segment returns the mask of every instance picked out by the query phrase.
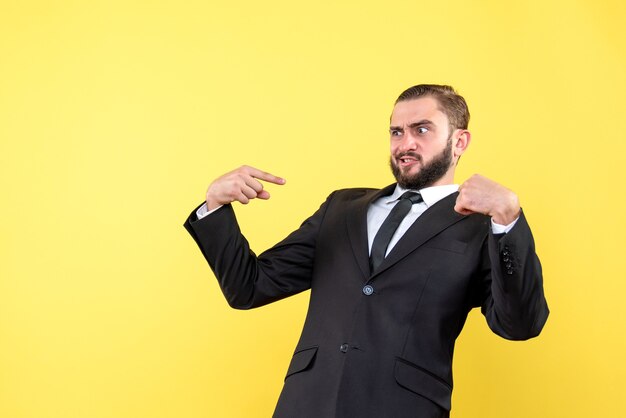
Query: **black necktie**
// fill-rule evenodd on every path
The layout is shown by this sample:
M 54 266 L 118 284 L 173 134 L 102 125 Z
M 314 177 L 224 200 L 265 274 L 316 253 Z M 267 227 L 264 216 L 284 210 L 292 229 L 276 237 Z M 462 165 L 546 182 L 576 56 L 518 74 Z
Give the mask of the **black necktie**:
M 383 261 L 389 244 L 396 230 L 404 218 L 410 210 L 413 204 L 424 201 L 419 193 L 411 192 L 405 192 L 399 199 L 398 203 L 394 206 L 387 217 L 382 224 L 375 237 L 372 246 L 370 257 L 370 264 L 371 272 L 374 272 Z

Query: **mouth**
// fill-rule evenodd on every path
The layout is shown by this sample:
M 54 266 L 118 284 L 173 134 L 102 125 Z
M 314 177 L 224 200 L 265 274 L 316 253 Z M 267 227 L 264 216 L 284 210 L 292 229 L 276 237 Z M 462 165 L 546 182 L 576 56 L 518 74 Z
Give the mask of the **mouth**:
M 399 166 L 404 167 L 410 167 L 417 164 L 417 163 L 421 162 L 421 157 L 416 155 L 402 155 L 398 157 L 396 157 L 396 161 L 397 161 Z

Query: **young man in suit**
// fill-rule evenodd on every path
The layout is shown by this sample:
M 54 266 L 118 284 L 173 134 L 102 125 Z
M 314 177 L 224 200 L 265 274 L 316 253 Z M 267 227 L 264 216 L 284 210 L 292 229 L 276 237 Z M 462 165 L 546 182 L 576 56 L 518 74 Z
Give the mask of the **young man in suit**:
M 549 313 L 544 296 L 540 263 L 535 253 L 532 235 L 514 191 L 476 174 L 460 186 L 453 184 L 455 165 L 470 143 L 469 114 L 465 100 L 447 85 L 418 85 L 405 90 L 396 101 L 390 121 L 390 164 L 397 183 L 382 189 L 346 189 L 333 192 L 315 213 L 283 241 L 256 257 L 240 231 L 230 203 L 270 198 L 261 181 L 284 185 L 283 179 L 246 165 L 218 178 L 208 188 L 205 203 L 192 212 L 185 225 L 212 268 L 230 305 L 241 310 L 257 307 L 311 288 L 309 308 L 302 334 L 289 367 L 274 416 L 294 418 L 357 417 L 440 418 L 449 416 L 452 387 L 452 362 L 454 343 L 471 309 L 480 306 L 492 331 L 507 339 L 522 340 L 538 336 Z

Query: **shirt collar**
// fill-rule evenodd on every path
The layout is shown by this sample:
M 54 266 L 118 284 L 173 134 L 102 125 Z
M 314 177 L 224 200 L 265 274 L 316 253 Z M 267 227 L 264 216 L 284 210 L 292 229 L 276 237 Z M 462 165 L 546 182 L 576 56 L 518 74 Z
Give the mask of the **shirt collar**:
M 429 207 L 435 204 L 440 200 L 457 191 L 460 185 L 456 184 L 452 184 L 437 186 L 432 186 L 418 190 L 410 189 L 406 189 L 397 184 L 393 193 L 385 198 L 384 203 L 391 203 L 396 201 L 401 195 L 407 191 L 419 192 L 420 193 L 425 204 Z

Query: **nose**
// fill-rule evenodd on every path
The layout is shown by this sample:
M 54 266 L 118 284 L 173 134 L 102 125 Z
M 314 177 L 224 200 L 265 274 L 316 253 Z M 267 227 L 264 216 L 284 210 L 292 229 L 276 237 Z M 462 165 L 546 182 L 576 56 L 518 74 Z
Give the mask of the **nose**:
M 404 134 L 402 139 L 399 145 L 399 149 L 401 152 L 414 151 L 416 150 L 418 146 L 418 142 L 416 137 L 409 131 Z

